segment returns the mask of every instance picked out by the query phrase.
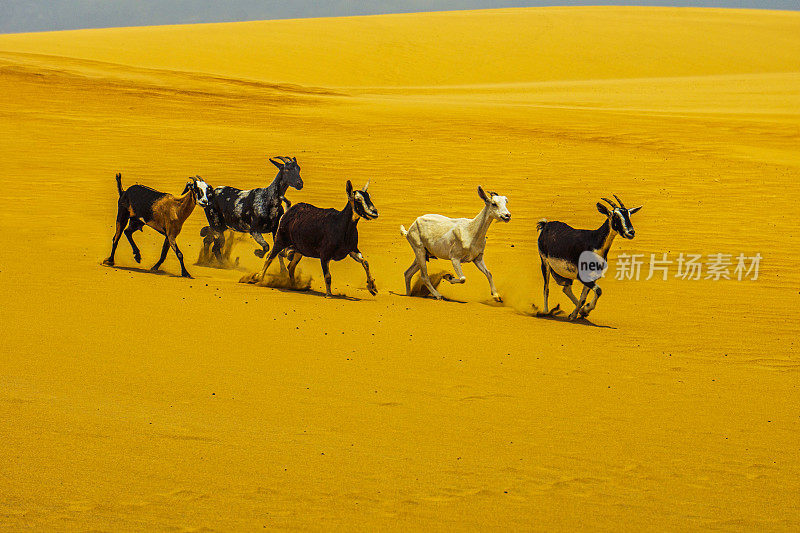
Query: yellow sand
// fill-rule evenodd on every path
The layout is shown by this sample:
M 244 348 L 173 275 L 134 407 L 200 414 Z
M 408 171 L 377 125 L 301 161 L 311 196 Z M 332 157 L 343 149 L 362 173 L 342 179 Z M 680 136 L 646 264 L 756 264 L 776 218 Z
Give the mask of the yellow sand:
M 800 12 L 640 8 L 545 8 L 370 17 L 99 30 L 0 36 L 0 349 L 0 530 L 88 530 L 424 529 L 793 530 L 800 528 L 800 358 L 797 353 L 800 232 Z M 205 216 L 196 210 L 178 240 L 196 280 L 184 280 L 171 253 L 160 276 L 143 271 L 156 260 L 162 239 L 148 228 L 136 237 L 145 258 L 139 267 L 123 238 L 114 268 L 100 266 L 109 251 L 116 208 L 114 174 L 178 194 L 188 175 L 200 174 L 214 185 L 260 186 L 276 175 L 265 156 L 296 155 L 307 187 L 288 198 L 341 208 L 347 177 L 360 186 L 369 178 L 379 220 L 359 223 L 361 246 L 382 292 L 369 296 L 360 266 L 349 260 L 332 265 L 334 291 L 349 298 L 325 299 L 319 262 L 306 258 L 299 269 L 313 278 L 311 293 L 237 284 L 239 277 L 259 267 L 252 241 L 239 245 L 240 271 L 196 267 Z M 613 193 L 643 210 L 634 216 L 636 240 L 615 242 L 603 296 L 587 323 L 531 317 L 542 296 L 534 223 L 542 216 L 593 229 L 602 222 L 594 202 Z M 508 195 L 513 221 L 490 228 L 486 259 L 506 303 L 493 305 L 485 278 L 466 264 L 467 284 L 441 287 L 450 302 L 404 297 L 402 274 L 412 254 L 397 228 L 426 212 L 473 217 L 481 207 L 476 185 Z M 618 254 L 762 254 L 758 281 L 689 281 L 671 278 L 621 282 L 613 276 Z M 550 302 L 569 303 L 555 287 Z M 431 271 L 451 268 L 438 260 Z

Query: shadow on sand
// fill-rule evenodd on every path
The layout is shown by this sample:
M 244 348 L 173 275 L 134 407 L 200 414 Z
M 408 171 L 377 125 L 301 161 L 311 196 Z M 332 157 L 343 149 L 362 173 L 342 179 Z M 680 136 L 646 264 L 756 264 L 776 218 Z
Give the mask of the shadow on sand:
M 389 294 L 397 296 L 413 298 L 419 298 L 431 300 L 435 300 L 428 291 L 425 291 L 424 294 L 416 293 L 412 290 L 412 294 L 410 295 L 389 290 L 388 293 Z M 454 299 L 443 296 L 441 300 L 446 302 L 464 304 L 469 302 Z
M 605 329 L 618 329 L 612 326 L 595 324 L 584 317 L 580 317 L 570 321 L 567 314 L 560 308 L 560 304 L 558 304 L 547 313 L 542 313 L 536 305 L 532 305 L 533 311 L 529 313 L 520 312 L 527 316 L 559 322 L 571 323 L 579 325 Z
M 166 276 L 180 278 L 184 277 L 179 274 L 174 274 L 160 269 L 158 270 L 152 270 L 148 268 L 140 267 L 122 266 L 114 265 L 110 265 L 100 262 L 101 266 L 117 270 L 140 273 L 155 275 Z M 185 278 L 188 279 L 194 279 L 192 278 Z
M 307 295 L 311 296 L 326 298 L 326 294 L 323 292 L 305 288 L 275 287 L 269 287 L 282 292 Z M 353 301 L 361 301 L 363 299 L 343 294 L 336 294 L 334 293 L 327 299 Z

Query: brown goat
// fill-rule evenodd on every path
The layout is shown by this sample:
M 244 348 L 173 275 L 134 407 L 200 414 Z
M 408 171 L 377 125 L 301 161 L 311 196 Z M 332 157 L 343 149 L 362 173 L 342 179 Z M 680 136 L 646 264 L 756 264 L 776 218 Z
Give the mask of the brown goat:
M 157 271 L 166 257 L 167 251 L 171 246 L 179 260 L 182 276 L 191 278 L 185 267 L 182 253 L 177 246 L 176 239 L 184 224 L 198 203 L 202 207 L 208 206 L 208 195 L 209 185 L 198 176 L 189 180 L 182 195 L 177 197 L 142 185 L 134 185 L 123 191 L 121 183 L 121 174 L 117 173 L 116 178 L 119 195 L 116 231 L 113 238 L 111 254 L 103 263 L 107 265 L 114 265 L 114 256 L 121 234 L 124 232 L 132 248 L 136 262 L 141 262 L 141 254 L 133 239 L 133 233 L 147 225 L 165 236 L 160 259 L 150 270 Z

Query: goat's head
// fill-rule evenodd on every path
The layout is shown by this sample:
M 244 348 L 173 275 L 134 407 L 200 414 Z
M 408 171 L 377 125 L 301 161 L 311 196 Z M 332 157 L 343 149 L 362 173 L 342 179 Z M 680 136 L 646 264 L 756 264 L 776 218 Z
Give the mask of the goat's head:
M 490 218 L 497 220 L 501 220 L 508 223 L 511 219 L 511 214 L 507 207 L 507 197 L 498 195 L 496 192 L 485 192 L 481 186 L 478 186 L 478 192 L 479 196 L 485 203 L 489 211 Z
M 609 210 L 606 206 L 599 202 L 596 204 L 598 211 L 608 217 L 610 221 L 612 229 L 621 235 L 624 239 L 633 239 L 635 235 L 635 231 L 631 221 L 630 216 L 640 210 L 642 206 L 629 209 L 625 207 L 622 201 L 615 195 L 614 196 L 619 205 L 606 198 L 601 198 L 613 208 Z
M 295 157 L 292 158 L 288 157 L 279 156 L 268 160 L 279 169 L 279 174 L 284 181 L 290 186 L 298 190 L 303 189 L 303 181 L 300 175 L 300 168 Z
M 191 190 L 196 202 L 199 206 L 204 208 L 210 205 L 213 194 L 213 189 L 199 176 L 191 177 L 184 190 L 184 194 Z
M 378 218 L 378 212 L 371 200 L 367 191 L 370 182 L 368 180 L 365 186 L 360 190 L 354 190 L 351 181 L 347 180 L 346 189 L 350 203 L 358 216 L 367 220 L 372 220 Z

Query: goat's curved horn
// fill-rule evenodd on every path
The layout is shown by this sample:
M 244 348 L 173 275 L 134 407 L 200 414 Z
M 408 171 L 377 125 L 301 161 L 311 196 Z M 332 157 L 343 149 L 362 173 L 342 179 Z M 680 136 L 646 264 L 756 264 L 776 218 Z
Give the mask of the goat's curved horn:
M 618 207 L 615 203 L 607 198 L 603 197 L 604 198 L 600 198 L 605 201 L 615 209 L 619 208 Z
M 626 209 L 627 209 L 624 205 L 622 201 L 618 197 L 616 194 L 613 194 L 614 198 L 619 202 L 621 208 Z
M 291 158 L 282 156 L 278 156 L 278 158 L 286 164 L 290 163 L 292 162 Z
M 368 179 L 367 183 L 365 185 L 362 190 L 363 192 L 367 192 L 367 190 L 370 184 L 371 179 Z

